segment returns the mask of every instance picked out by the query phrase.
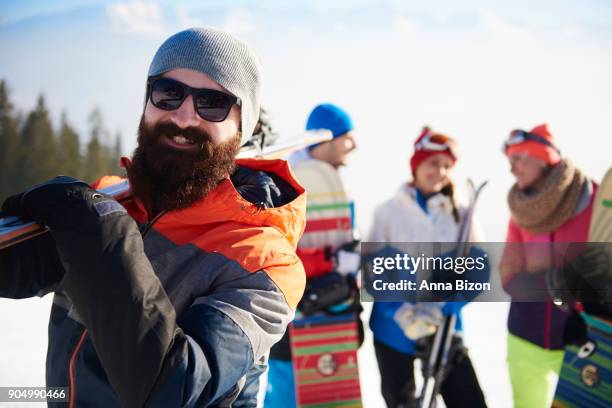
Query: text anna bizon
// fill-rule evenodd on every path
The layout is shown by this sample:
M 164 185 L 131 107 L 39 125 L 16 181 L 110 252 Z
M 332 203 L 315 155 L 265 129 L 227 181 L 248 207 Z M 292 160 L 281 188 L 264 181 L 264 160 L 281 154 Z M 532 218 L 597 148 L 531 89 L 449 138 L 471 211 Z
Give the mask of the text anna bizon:
M 414 281 L 403 279 L 397 282 L 386 282 L 380 279 L 372 281 L 372 288 L 377 291 L 479 291 L 491 291 L 491 284 L 488 282 L 471 282 L 467 280 L 456 280 L 453 282 L 428 282 L 427 280 L 423 280 L 418 284 Z

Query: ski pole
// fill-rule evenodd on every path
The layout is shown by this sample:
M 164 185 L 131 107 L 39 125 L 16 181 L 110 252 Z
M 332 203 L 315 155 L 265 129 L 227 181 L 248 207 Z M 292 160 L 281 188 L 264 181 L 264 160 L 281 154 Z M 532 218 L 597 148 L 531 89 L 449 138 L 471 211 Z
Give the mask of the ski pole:
M 449 358 L 456 321 L 456 315 L 452 314 L 446 317 L 444 325 L 436 331 L 433 347 L 430 356 L 423 388 L 421 393 L 419 407 L 422 408 L 434 408 L 436 405 L 436 397 L 438 393 L 445 374 Z M 444 342 L 442 347 L 439 345 Z

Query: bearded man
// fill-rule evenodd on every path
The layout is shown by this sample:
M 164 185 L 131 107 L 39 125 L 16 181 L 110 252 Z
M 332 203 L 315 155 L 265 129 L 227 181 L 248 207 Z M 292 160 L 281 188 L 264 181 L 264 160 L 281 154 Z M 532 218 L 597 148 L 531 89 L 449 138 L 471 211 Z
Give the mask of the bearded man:
M 26 217 L 47 226 L 51 232 L 0 251 L 0 296 L 18 299 L 55 292 L 50 320 L 46 378 L 48 387 L 68 387 L 68 406 L 183 407 L 234 406 L 255 407 L 259 376 L 264 371 L 269 348 L 282 337 L 305 287 L 305 274 L 295 250 L 305 224 L 305 193 L 282 160 L 235 160 L 239 149 L 252 135 L 260 109 L 260 67 L 250 48 L 226 32 L 204 28 L 194 28 L 174 34 L 163 43 L 152 60 L 148 74 L 145 106 L 139 128 L 138 145 L 131 160 L 123 159 L 133 196 L 122 204 L 75 179 L 61 176 L 5 200 L 2 214 Z M 94 189 L 116 182 L 116 177 L 104 177 L 93 185 Z

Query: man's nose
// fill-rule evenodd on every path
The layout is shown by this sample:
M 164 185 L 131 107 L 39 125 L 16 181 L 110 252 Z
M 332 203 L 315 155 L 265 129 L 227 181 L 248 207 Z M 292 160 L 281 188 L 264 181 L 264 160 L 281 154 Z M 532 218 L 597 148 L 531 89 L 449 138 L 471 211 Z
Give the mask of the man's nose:
M 183 129 L 193 127 L 197 127 L 200 123 L 201 120 L 194 108 L 194 104 L 192 95 L 188 95 L 179 108 L 173 111 L 170 118 L 174 124 Z
M 355 137 L 351 136 L 348 137 L 348 138 L 350 149 L 351 150 L 352 150 L 356 149 L 358 145 L 357 144 Z

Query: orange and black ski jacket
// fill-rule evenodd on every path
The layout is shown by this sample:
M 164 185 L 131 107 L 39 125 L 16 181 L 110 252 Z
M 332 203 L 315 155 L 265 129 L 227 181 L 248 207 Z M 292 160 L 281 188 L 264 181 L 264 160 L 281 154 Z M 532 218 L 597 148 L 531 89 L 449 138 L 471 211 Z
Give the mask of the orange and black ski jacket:
M 74 193 L 63 203 L 49 203 L 64 210 L 55 212 L 48 225 L 51 232 L 0 252 L 1 283 L 0 296 L 18 298 L 55 292 L 49 327 L 49 342 L 47 358 L 47 387 L 70 387 L 69 406 L 131 407 L 146 406 L 164 407 L 255 406 L 259 375 L 264 371 L 266 353 L 282 336 L 302 295 L 305 283 L 304 269 L 295 251 L 305 225 L 305 191 L 295 180 L 284 160 L 238 160 L 236 173 L 191 207 L 163 214 L 152 223 L 142 204 L 134 199 L 120 205 L 109 197 L 98 194 Z M 104 177 L 96 187 L 101 187 L 111 179 Z

